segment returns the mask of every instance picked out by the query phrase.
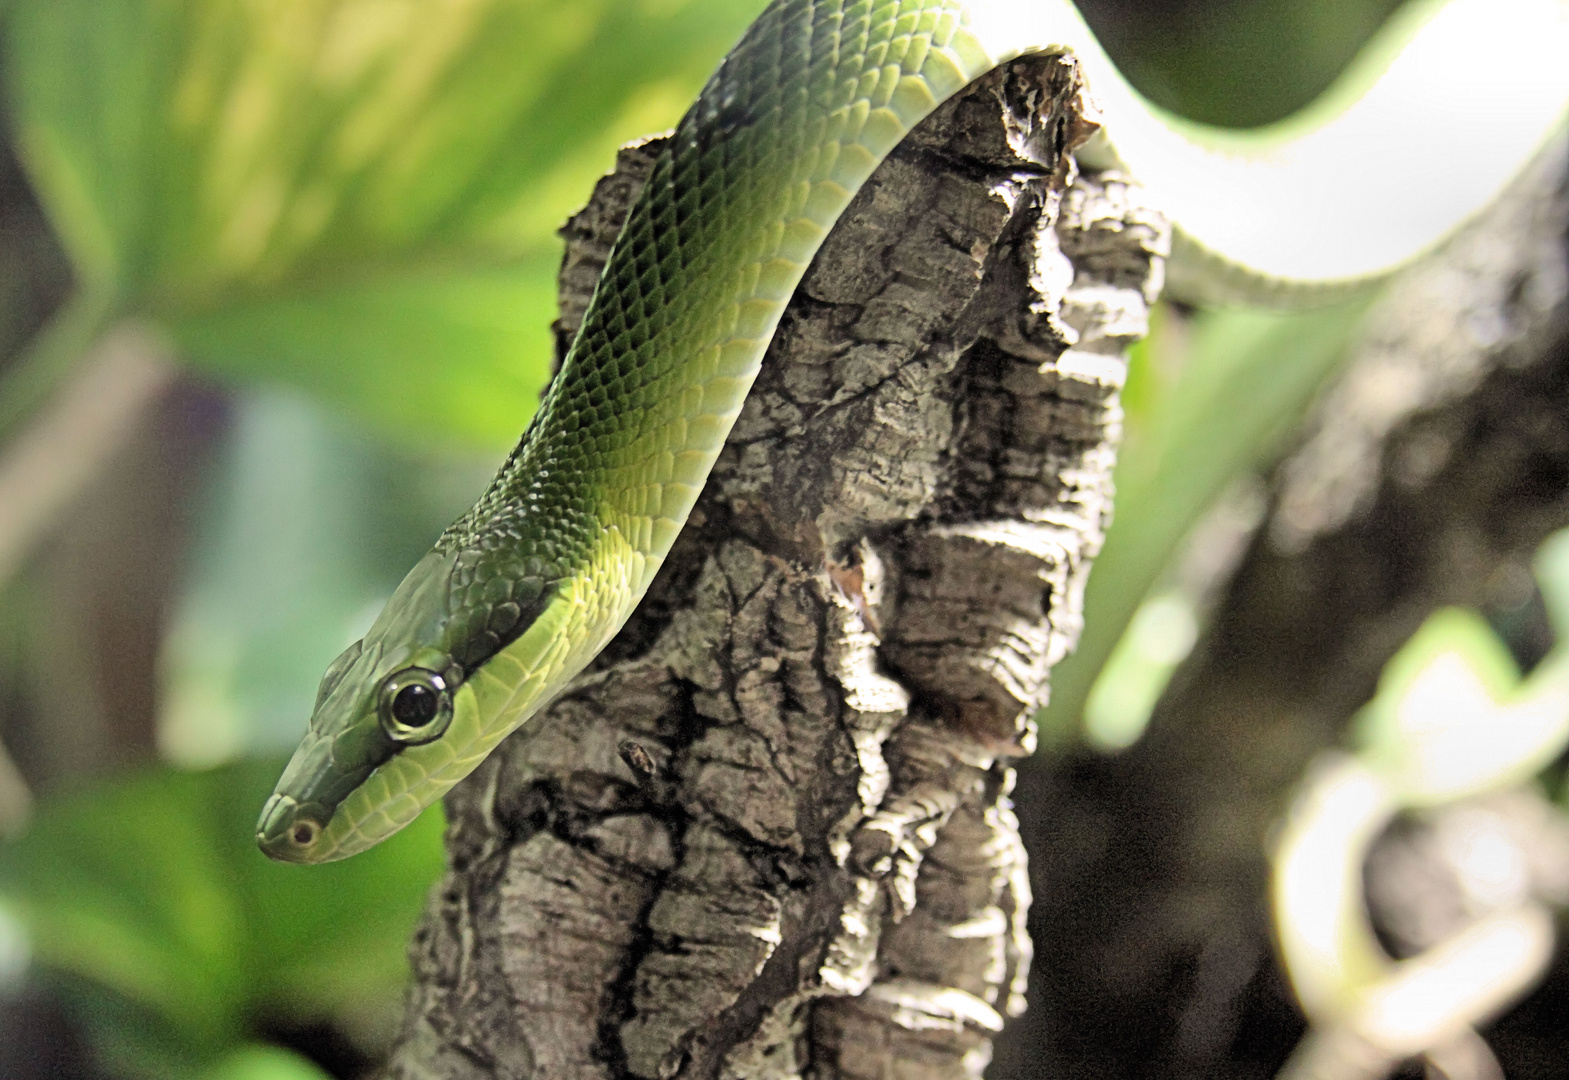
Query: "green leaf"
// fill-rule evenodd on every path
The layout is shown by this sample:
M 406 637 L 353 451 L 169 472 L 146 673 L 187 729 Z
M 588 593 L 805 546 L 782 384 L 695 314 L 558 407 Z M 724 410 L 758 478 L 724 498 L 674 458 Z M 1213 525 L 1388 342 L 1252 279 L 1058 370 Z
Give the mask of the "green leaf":
M 330 1080 L 329 1074 L 299 1056 L 276 1047 L 247 1046 L 231 1054 L 210 1071 L 203 1074 L 201 1080 Z
M 521 431 L 547 373 L 558 224 L 583 201 L 622 141 L 672 124 L 760 5 L 760 0 L 477 0 L 462 4 L 407 0 L 17 0 L 6 38 L 6 64 L 18 141 L 26 164 L 84 282 L 169 325 L 192 361 L 227 375 L 294 382 L 401 434 L 503 447 Z
M 0 851 L 0 892 L 27 929 L 35 959 L 53 968 L 97 982 L 161 1013 L 197 1044 L 218 1044 L 238 1030 L 243 970 L 235 961 L 234 946 L 245 934 L 240 899 L 227 880 L 225 861 L 212 841 L 202 778 L 191 775 L 168 775 L 139 781 L 41 809 L 23 840 Z
M 354 1033 L 384 1029 L 396 1013 L 407 973 L 404 948 L 425 894 L 441 866 L 439 814 L 429 814 L 375 850 L 343 863 L 307 868 L 271 864 L 254 847 L 254 820 L 282 764 L 271 760 L 199 773 L 160 770 L 44 802 L 25 837 L 0 849 L 0 900 L 25 928 L 36 964 L 89 986 L 110 991 L 126 1008 L 147 1010 L 171 1031 L 172 1044 L 193 1065 L 214 1059 L 241 1040 L 258 1018 L 337 1022 Z M 107 1025 L 109 1038 L 118 1038 L 127 1022 Z
M 1405 807 L 1441 804 L 1522 784 L 1560 757 L 1569 738 L 1569 651 L 1561 642 L 1524 679 L 1504 644 L 1476 611 L 1452 608 L 1435 612 L 1384 667 L 1376 695 L 1356 719 L 1354 730 L 1360 760 L 1380 774 Z
M 367 416 L 402 445 L 426 446 L 456 441 L 484 448 L 508 447 L 518 439 L 550 374 L 553 346 L 550 325 L 556 314 L 555 273 L 560 254 L 550 251 L 521 259 L 507 268 L 428 270 L 334 285 L 263 300 L 242 300 L 220 310 L 190 315 L 172 324 L 174 338 L 183 355 L 213 371 L 238 379 L 257 378 L 301 388 L 341 411 Z

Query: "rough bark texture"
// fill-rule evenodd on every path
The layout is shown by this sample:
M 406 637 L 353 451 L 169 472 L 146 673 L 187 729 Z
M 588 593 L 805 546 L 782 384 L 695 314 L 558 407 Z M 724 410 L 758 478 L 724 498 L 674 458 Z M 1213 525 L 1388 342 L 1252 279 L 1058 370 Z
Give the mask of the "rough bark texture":
M 1119 176 L 1077 176 L 1067 151 L 1090 129 L 1075 66 L 1038 57 L 987 77 L 924 124 L 870 180 L 807 274 L 694 516 L 643 607 L 598 663 L 449 797 L 449 869 L 415 938 L 416 989 L 388 1075 L 399 1078 L 796 1077 L 977 1077 L 990 1057 L 990 1039 L 1021 1006 L 1029 957 L 1026 865 L 1008 795 L 1048 670 L 1077 637 L 1082 586 L 1107 521 L 1124 347 L 1143 332 L 1168 239 L 1164 223 Z M 657 144 L 630 150 L 569 229 L 560 333 L 567 335 Z
M 1371 694 L 1382 665 L 1435 607 L 1468 604 L 1520 621 L 1532 594 L 1529 559 L 1540 540 L 1569 522 L 1569 303 L 1566 299 L 1565 151 L 1553 147 L 1514 193 L 1440 255 L 1397 280 L 1367 324 L 1345 377 L 1324 399 L 1298 453 L 1277 472 L 1273 508 L 1198 648 L 1176 678 L 1142 742 L 1116 758 L 1080 753 L 1029 763 L 1018 796 L 1038 881 L 1049 887 L 1031 917 L 1039 953 L 1031 1025 L 1005 1053 L 995 1076 L 1216 1078 L 1273 1075 L 1302 1028 L 1271 956 L 1264 885 L 1268 833 L 1312 754 L 1337 742 L 1348 718 Z M 1500 1025 L 1494 1042 L 1510 1077 L 1562 1075 L 1562 1041 L 1544 1044 L 1525 1021 L 1539 1005 L 1528 1003 Z M 1557 994 L 1559 1030 L 1565 974 L 1541 994 Z

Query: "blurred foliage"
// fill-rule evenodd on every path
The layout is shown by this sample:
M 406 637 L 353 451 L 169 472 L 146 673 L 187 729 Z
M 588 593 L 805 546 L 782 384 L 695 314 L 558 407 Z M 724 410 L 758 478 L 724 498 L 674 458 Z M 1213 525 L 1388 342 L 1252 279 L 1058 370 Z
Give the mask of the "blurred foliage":
M 298 741 L 326 663 L 362 634 L 398 581 L 446 525 L 476 499 L 490 475 L 489 461 L 408 453 L 374 442 L 298 394 L 267 390 L 242 392 L 208 506 L 200 523 L 189 578 L 163 646 L 164 696 L 159 736 L 165 757 L 185 765 L 209 765 L 243 753 L 280 753 Z
M 79 293 L 0 380 L 0 432 L 40 401 L 110 321 L 132 314 L 158 323 L 193 367 L 236 386 L 233 429 L 218 459 L 163 653 L 161 748 L 186 764 L 274 751 L 299 736 L 320 674 L 525 426 L 549 371 L 559 224 L 582 203 L 621 142 L 671 125 L 763 0 L 10 0 L 4 7 L 3 65 L 15 146 L 74 266 Z M 424 891 L 440 867 L 437 815 L 350 862 L 306 869 L 268 864 L 253 848 L 254 819 L 280 764 L 261 758 L 198 773 L 162 769 L 44 799 L 29 834 L 0 850 L 0 906 L 27 927 L 33 956 L 89 1028 L 101 1058 L 125 1074 L 229 1080 L 291 1080 L 324 1075 L 298 1056 L 253 1042 L 268 1026 L 330 1022 L 370 1046 L 381 1045 L 407 974 L 402 952 Z M 1131 370 L 1116 522 L 1087 595 L 1088 630 L 1080 655 L 1058 669 L 1052 725 L 1070 738 L 1095 675 L 1193 523 L 1237 475 L 1267 463 L 1333 366 L 1356 323 L 1356 306 L 1298 315 L 1163 312 Z M 1309 99 L 1391 7 L 1393 0 L 1212 2 L 1091 6 L 1090 19 L 1145 92 L 1202 120 L 1262 123 Z M 0 652 L 24 648 L 11 613 L 0 612 Z
M 230 1054 L 211 1070 L 203 1074 L 203 1080 L 328 1080 L 328 1074 L 296 1055 L 274 1047 L 258 1046 L 247 1046 Z
M 272 863 L 255 848 L 254 820 L 282 765 L 279 759 L 260 759 L 203 773 L 158 770 L 46 801 L 26 837 L 0 849 L 0 902 L 26 928 L 34 958 L 50 970 L 113 992 L 113 997 L 84 994 L 85 1011 L 106 1058 L 127 1074 L 152 1077 L 192 1076 L 213 1065 L 261 1024 L 335 1022 L 348 1032 L 373 1040 L 395 1023 L 406 975 L 404 949 L 440 857 L 440 816 L 432 813 L 363 857 L 311 869 Z M 310 1075 L 237 1061 L 214 1076 Z
M 1316 1033 L 1303 1041 L 1282 1076 L 1338 1076 L 1353 1070 L 1330 1032 L 1353 1033 L 1361 1045 L 1388 1056 L 1380 1075 L 1406 1056 L 1439 1050 L 1457 1027 L 1475 1028 L 1532 987 L 1545 973 L 1554 953 L 1550 915 L 1539 899 L 1562 901 L 1561 890 L 1532 875 L 1553 862 L 1553 844 L 1539 836 L 1530 850 L 1504 828 L 1498 802 L 1463 828 L 1472 921 L 1429 944 L 1422 954 L 1394 960 L 1379 940 L 1369 914 L 1364 875 L 1370 850 L 1396 816 L 1513 791 L 1515 815 L 1529 817 L 1563 849 L 1563 819 L 1533 782 L 1569 744 L 1569 545 L 1569 531 L 1548 538 L 1536 555 L 1536 577 L 1558 640 L 1553 649 L 1524 677 L 1505 643 L 1478 612 L 1453 607 L 1434 612 L 1383 667 L 1376 694 L 1352 722 L 1354 754 L 1322 753 L 1306 771 L 1275 844 L 1272 888 L 1277 944 L 1298 1000 Z
M 760 4 L 723 0 L 486 0 L 435 7 L 417 0 L 15 0 L 8 17 L 5 60 L 19 149 L 76 269 L 82 291 L 108 312 L 148 313 L 168 327 L 188 360 L 225 375 L 292 383 L 408 439 L 503 448 L 517 437 L 548 371 L 558 245 L 552 235 L 626 140 L 672 124 Z
M 1535 559 L 1536 578 L 1556 637 L 1555 647 L 1524 677 L 1505 643 L 1478 612 L 1449 608 L 1434 614 L 1384 667 L 1376 696 L 1356 718 L 1354 733 L 1361 759 L 1381 773 L 1406 807 L 1444 803 L 1527 782 L 1559 758 L 1569 740 L 1569 530 L 1554 535 L 1542 545 Z
M 578 206 L 621 142 L 670 125 L 760 4 L 720 0 L 641 0 L 633 3 L 488 0 L 436 7 L 420 0 L 18 0 L 6 10 L 4 65 L 16 146 L 73 264 L 79 291 L 0 383 L 0 428 L 34 408 L 109 322 L 129 314 L 152 318 L 196 368 L 241 381 L 291 386 L 380 431 L 383 443 L 366 440 L 296 394 L 243 394 L 165 652 L 164 745 L 183 761 L 208 761 L 297 739 L 322 670 L 439 530 L 479 491 L 493 459 L 525 426 L 549 370 L 559 224 Z M 198 773 L 164 771 L 44 801 L 27 836 L 0 851 L 0 899 L 26 929 L 34 961 L 54 979 L 115 1073 L 264 1080 L 322 1075 L 292 1053 L 244 1045 L 261 1027 L 329 1022 L 369 1048 L 384 1046 L 407 973 L 403 951 L 424 891 L 440 869 L 437 813 L 364 858 L 311 870 L 271 865 L 254 849 L 254 818 L 281 766 L 269 759 Z
M 1368 303 L 1362 298 L 1319 309 L 1292 313 L 1242 310 L 1205 311 L 1184 322 L 1167 307 L 1157 309 L 1150 336 L 1134 348 L 1125 394 L 1126 428 L 1115 473 L 1117 513 L 1085 594 L 1085 626 L 1077 650 L 1052 671 L 1052 701 L 1043 716 L 1045 733 L 1056 739 L 1077 737 L 1086 702 L 1098 678 L 1118 688 L 1120 713 L 1102 722 L 1123 734 L 1099 740 L 1110 746 L 1125 745 L 1137 736 L 1168 675 L 1185 654 L 1173 655 L 1163 641 L 1143 649 L 1136 634 L 1117 648 L 1141 603 L 1167 570 L 1191 528 L 1239 474 L 1265 467 L 1280 451 L 1326 378 L 1336 369 Z M 1162 596 L 1151 603 L 1196 605 L 1196 598 Z M 1115 648 L 1120 664 L 1108 667 Z

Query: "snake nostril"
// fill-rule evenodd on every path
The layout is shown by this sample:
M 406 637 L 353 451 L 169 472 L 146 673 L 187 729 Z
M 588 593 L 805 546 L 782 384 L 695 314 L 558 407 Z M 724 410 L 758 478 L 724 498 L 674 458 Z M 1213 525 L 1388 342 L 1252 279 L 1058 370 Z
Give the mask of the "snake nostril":
M 302 847 L 309 846 L 314 843 L 318 835 L 319 827 L 315 822 L 308 820 L 302 820 L 295 824 L 291 832 L 291 839 L 298 845 Z

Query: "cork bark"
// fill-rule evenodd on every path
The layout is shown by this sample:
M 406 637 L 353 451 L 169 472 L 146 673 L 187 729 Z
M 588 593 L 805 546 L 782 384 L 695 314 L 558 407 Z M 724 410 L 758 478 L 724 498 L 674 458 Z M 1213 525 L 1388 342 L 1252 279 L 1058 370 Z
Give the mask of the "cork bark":
M 1382 666 L 1433 610 L 1449 604 L 1481 608 L 1512 636 L 1525 661 L 1546 651 L 1539 599 L 1533 599 L 1530 559 L 1539 542 L 1569 522 L 1569 161 L 1562 141 L 1549 148 L 1511 194 L 1437 255 L 1397 278 L 1363 327 L 1343 378 L 1323 397 L 1295 452 L 1274 474 L 1269 510 L 1197 649 L 1178 673 L 1142 741 L 1116 758 L 1080 751 L 1029 763 L 1017 794 L 1038 876 L 1052 887 L 1032 916 L 1041 961 L 1031 995 L 1037 1011 L 1001 1055 L 994 1077 L 1219 1079 L 1273 1075 L 1303 1030 L 1272 953 L 1265 888 L 1269 836 L 1312 755 L 1341 741 L 1347 722 L 1372 693 Z M 1548 985 L 1489 1034 L 1507 1076 L 1558 1076 L 1565 1051 L 1561 1008 L 1569 973 L 1562 965 Z
M 1031 891 L 1009 793 L 1050 668 L 1077 639 L 1085 578 L 1107 523 L 1125 346 L 1143 334 L 1169 242 L 1165 223 L 1122 176 L 1078 174 L 1068 151 L 1094 128 L 1074 64 L 1037 56 L 984 78 L 915 131 L 866 185 L 807 273 L 697 509 L 645 603 L 600 660 L 448 797 L 448 865 L 411 948 L 417 981 L 387 1076 L 444 1080 L 647 1077 L 977 1078 L 1006 1019 L 1020 1013 L 1031 948 L 1024 929 Z M 659 145 L 630 147 L 565 234 L 560 339 L 570 336 L 610 242 Z

